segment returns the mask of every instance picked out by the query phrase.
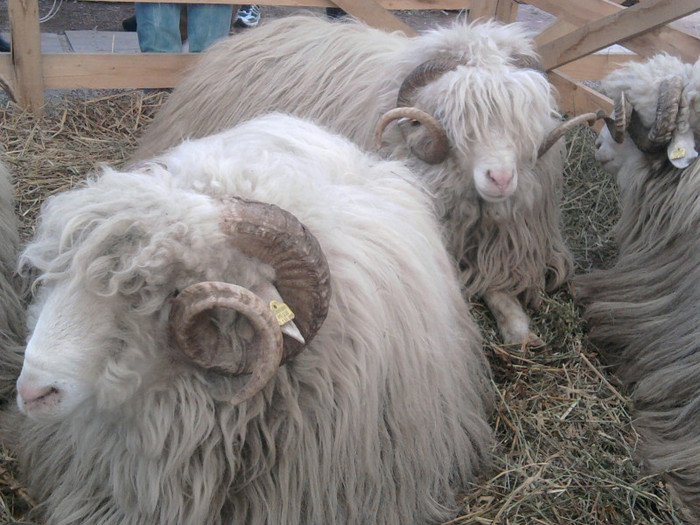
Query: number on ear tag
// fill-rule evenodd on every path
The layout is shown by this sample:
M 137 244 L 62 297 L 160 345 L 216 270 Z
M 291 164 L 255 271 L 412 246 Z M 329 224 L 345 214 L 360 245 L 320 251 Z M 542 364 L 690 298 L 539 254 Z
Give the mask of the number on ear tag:
M 285 303 L 272 300 L 270 303 L 270 308 L 274 314 L 277 320 L 279 325 L 282 326 L 293 320 L 295 317 L 295 315 L 291 309 Z

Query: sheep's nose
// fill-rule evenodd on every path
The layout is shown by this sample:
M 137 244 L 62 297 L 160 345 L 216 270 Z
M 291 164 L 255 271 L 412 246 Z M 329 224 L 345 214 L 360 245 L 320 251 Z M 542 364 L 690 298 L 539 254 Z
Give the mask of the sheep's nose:
M 602 142 L 600 141 L 596 141 L 594 145 L 595 149 L 598 150 L 601 148 L 602 144 Z
M 51 399 L 59 396 L 59 390 L 55 386 L 38 383 L 31 380 L 31 378 L 21 375 L 17 382 L 17 390 L 22 403 L 27 407 L 49 401 Z
M 490 182 L 491 182 L 500 189 L 505 189 L 513 179 L 514 175 L 514 171 L 504 170 L 487 170 L 486 174 Z
M 17 389 L 20 396 L 25 403 L 30 403 L 38 400 L 58 391 L 55 387 L 49 386 L 40 386 L 28 385 L 18 382 L 17 385 Z

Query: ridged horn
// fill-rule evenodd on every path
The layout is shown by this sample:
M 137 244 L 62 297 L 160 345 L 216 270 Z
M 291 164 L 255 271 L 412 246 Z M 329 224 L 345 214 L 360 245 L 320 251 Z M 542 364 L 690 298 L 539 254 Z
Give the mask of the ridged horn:
M 690 105 L 686 93 L 685 88 L 683 88 L 680 97 L 679 102 L 679 106 L 677 118 L 677 131 L 680 133 L 686 133 L 689 131 L 690 123 Z
M 326 317 L 331 296 L 330 273 L 326 259 L 317 240 L 294 215 L 274 205 L 233 197 L 222 199 L 222 230 L 230 236 L 232 245 L 246 255 L 274 267 L 276 275 L 274 284 L 284 301 L 296 315 L 294 321 L 307 344 L 313 339 Z M 291 337 L 285 336 L 283 362 L 299 353 L 306 346 Z
M 449 59 L 432 59 L 422 63 L 412 70 L 403 81 L 398 92 L 396 107 L 412 107 L 414 102 L 413 100 L 416 91 L 421 88 L 432 82 L 446 73 L 453 70 L 461 64 L 459 60 Z
M 388 124 L 394 120 L 403 119 L 420 122 L 426 129 L 429 133 L 430 139 L 430 144 L 419 152 L 413 151 L 420 159 L 429 164 L 438 164 L 444 161 L 448 154 L 449 150 L 449 142 L 445 130 L 437 119 L 431 115 L 419 109 L 412 107 L 399 107 L 388 111 L 381 117 L 375 129 L 375 143 L 378 150 L 381 146 L 381 142 L 383 133 Z
M 643 125 L 637 113 L 633 110 L 628 131 L 635 144 L 642 152 L 649 153 L 660 151 L 669 143 L 676 128 L 684 82 L 682 76 L 675 76 L 669 79 L 665 79 L 660 85 L 655 120 L 650 130 Z
M 200 282 L 185 288 L 172 302 L 169 323 L 171 341 L 194 363 L 208 369 L 213 369 L 232 375 L 250 374 L 250 378 L 229 402 L 235 405 L 247 401 L 263 388 L 272 379 L 281 363 L 283 355 L 283 337 L 277 320 L 267 304 L 249 290 L 236 285 L 219 282 Z M 215 308 L 222 308 L 234 310 L 247 318 L 254 330 L 253 342 L 245 347 L 245 351 L 234 352 L 226 338 L 210 321 L 207 313 Z
M 610 117 L 604 117 L 608 130 L 613 139 L 616 143 L 621 144 L 624 140 L 626 132 L 630 124 L 630 119 L 632 111 L 631 104 L 627 101 L 625 92 L 622 91 L 619 98 L 615 101 L 615 115 L 614 119 Z
M 449 142 L 444 128 L 435 117 L 414 107 L 414 100 L 416 91 L 457 67 L 461 63 L 454 59 L 432 59 L 420 64 L 409 73 L 403 81 L 398 91 L 396 107 L 385 114 L 381 117 L 375 129 L 375 136 L 378 147 L 381 142 L 381 135 L 388 124 L 394 120 L 405 118 L 421 123 L 425 126 L 429 136 L 421 148 L 414 146 L 411 151 L 423 161 L 430 164 L 437 164 L 444 161 L 449 151 Z M 401 133 L 406 139 L 406 131 L 400 126 Z
M 603 119 L 605 116 L 604 111 L 600 110 L 595 113 L 586 113 L 575 117 L 563 122 L 548 134 L 538 150 L 538 159 L 542 156 L 563 136 L 570 130 L 580 125 L 587 124 L 592 125 L 599 119 Z

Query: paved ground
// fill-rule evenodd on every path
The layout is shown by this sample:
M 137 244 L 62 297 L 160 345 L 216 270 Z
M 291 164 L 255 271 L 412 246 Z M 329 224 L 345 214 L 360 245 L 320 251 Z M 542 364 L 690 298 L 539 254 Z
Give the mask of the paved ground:
M 40 18 L 45 19 L 41 24 L 42 40 L 42 51 L 46 53 L 74 52 L 79 53 L 93 52 L 118 53 L 139 52 L 137 37 L 135 33 L 127 32 L 122 29 L 122 21 L 133 14 L 133 4 L 128 2 L 101 2 L 81 0 L 38 0 Z M 402 19 L 415 28 L 420 29 L 446 22 L 456 15 L 438 10 L 430 11 L 403 11 L 399 13 Z M 541 30 L 554 20 L 553 16 L 527 5 L 520 5 L 517 19 L 535 30 Z M 700 12 L 673 23 L 675 26 L 700 36 Z M 269 6 L 262 6 L 262 20 L 269 19 L 287 15 L 304 8 Z M 7 14 L 7 0 L 0 0 L 0 35 L 9 40 L 9 22 Z M 309 9 L 320 13 L 322 9 Z

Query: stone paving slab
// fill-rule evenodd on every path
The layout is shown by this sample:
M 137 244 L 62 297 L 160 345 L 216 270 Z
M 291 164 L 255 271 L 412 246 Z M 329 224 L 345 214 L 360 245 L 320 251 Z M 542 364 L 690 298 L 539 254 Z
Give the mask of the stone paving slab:
M 72 31 L 66 30 L 65 36 L 73 52 L 78 53 L 139 53 L 140 51 L 136 32 L 80 30 Z
M 43 53 L 64 53 L 73 51 L 67 39 L 62 35 L 51 33 L 41 33 L 41 48 Z M 10 32 L 2 32 L 0 34 L 6 41 L 10 41 Z

